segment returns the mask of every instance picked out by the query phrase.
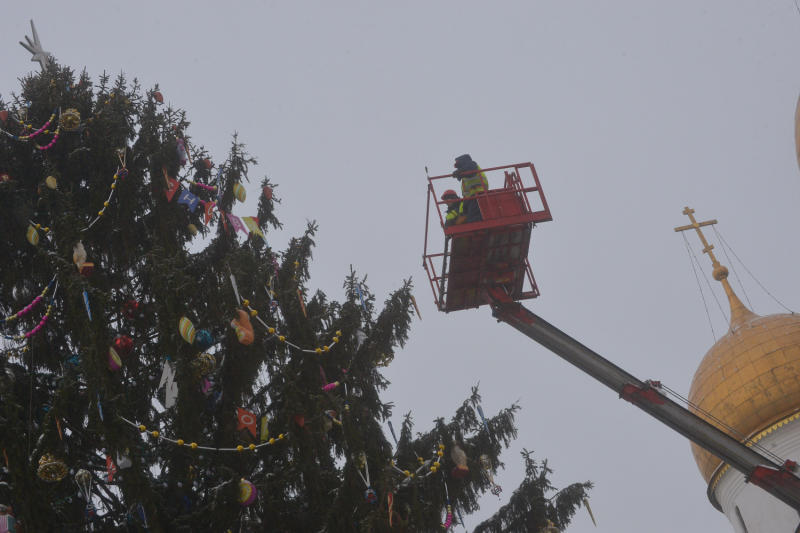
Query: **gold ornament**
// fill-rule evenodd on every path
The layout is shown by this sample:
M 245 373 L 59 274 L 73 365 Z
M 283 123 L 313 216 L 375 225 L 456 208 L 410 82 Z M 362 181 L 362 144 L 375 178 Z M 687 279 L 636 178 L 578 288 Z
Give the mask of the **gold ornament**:
M 200 353 L 195 359 L 192 364 L 196 377 L 200 378 L 201 377 L 207 375 L 213 371 L 216 365 L 216 361 L 213 355 L 206 353 Z
M 188 227 L 189 232 L 194 236 L 197 235 L 198 231 L 198 228 L 193 224 L 189 224 Z
M 63 112 L 62 113 L 60 119 L 60 126 L 63 130 L 68 131 L 75 131 L 79 128 L 80 124 L 80 114 L 76 108 L 70 108 Z
M 51 175 L 46 178 L 45 183 L 48 188 L 54 191 L 57 187 L 57 179 L 53 176 Z
M 55 458 L 52 454 L 46 453 L 40 458 L 37 473 L 38 477 L 43 480 L 49 482 L 59 482 L 67 475 L 68 471 L 66 464 L 59 459 Z

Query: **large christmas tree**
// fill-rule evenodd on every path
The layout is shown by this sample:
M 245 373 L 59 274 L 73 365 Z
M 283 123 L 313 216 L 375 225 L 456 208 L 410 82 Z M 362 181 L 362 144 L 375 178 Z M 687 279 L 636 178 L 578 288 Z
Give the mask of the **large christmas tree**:
M 123 77 L 93 81 L 44 56 L 42 72 L 23 79 L 20 93 L 0 102 L 0 333 L 3 337 L 0 379 L 0 465 L 0 526 L 33 532 L 50 531 L 442 531 L 477 509 L 477 497 L 488 491 L 500 493 L 491 476 L 502 466 L 498 456 L 515 435 L 515 405 L 485 420 L 476 389 L 448 422 L 440 418 L 425 433 L 415 433 L 408 415 L 397 432 L 383 433 L 393 407 L 380 401 L 380 392 L 390 384 L 380 374 L 407 338 L 413 311 L 410 281 L 406 281 L 379 306 L 358 272 L 345 276 L 343 303 L 309 289 L 309 269 L 316 227 L 312 224 L 283 251 L 271 249 L 266 236 L 277 227 L 275 185 L 264 177 L 257 188 L 247 186 L 254 161 L 235 138 L 225 159 L 213 158 L 191 137 L 184 112 L 165 106 L 158 88 L 146 91 Z M 543 531 L 566 527 L 591 484 L 577 483 L 558 493 L 550 486 L 547 466 L 525 456 L 527 476 L 508 502 L 477 531 Z M 259 194 L 258 212 L 249 217 L 234 214 L 253 190 Z

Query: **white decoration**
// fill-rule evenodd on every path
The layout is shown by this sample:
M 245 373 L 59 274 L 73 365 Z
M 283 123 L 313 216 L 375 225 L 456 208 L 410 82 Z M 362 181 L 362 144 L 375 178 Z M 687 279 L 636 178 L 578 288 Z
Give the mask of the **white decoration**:
M 175 405 L 178 393 L 178 388 L 177 384 L 174 380 L 175 376 L 175 371 L 169 361 L 165 361 L 160 381 L 157 388 L 165 387 L 165 398 L 164 407 L 169 408 Z
M 44 50 L 38 36 L 33 20 L 30 21 L 32 31 L 33 41 L 27 36 L 25 36 L 26 44 L 21 41 L 18 43 L 32 54 L 31 61 L 39 63 L 43 72 L 52 60 L 52 54 Z

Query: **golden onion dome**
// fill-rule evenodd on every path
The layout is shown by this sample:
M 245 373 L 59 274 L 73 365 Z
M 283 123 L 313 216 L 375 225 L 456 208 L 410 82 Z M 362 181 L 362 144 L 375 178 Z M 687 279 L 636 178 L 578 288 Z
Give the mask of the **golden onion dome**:
M 689 399 L 695 412 L 739 441 L 743 441 L 787 417 L 800 409 L 800 315 L 786 314 L 759 316 L 747 309 L 732 290 L 727 280 L 727 271 L 718 273 L 715 267 L 715 278 L 722 282 L 731 307 L 730 330 L 709 349 L 695 373 L 690 390 Z M 698 466 L 706 482 L 710 482 L 714 473 L 722 464 L 722 460 L 692 443 L 692 450 Z

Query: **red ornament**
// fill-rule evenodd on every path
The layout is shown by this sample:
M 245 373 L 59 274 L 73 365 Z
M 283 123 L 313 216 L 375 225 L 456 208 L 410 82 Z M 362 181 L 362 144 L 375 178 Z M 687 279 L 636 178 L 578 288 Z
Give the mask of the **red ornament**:
M 94 268 L 94 263 L 90 262 L 84 262 L 81 266 L 79 270 L 80 274 L 84 277 L 87 277 L 93 272 Z
M 124 335 L 118 335 L 113 342 L 114 347 L 121 356 L 127 356 L 131 351 L 133 347 L 133 341 L 130 336 Z
M 304 416 L 300 414 L 296 414 L 293 418 L 296 425 L 300 427 L 304 427 L 305 421 Z
M 0 173 L 0 182 L 4 183 L 12 181 L 11 180 L 11 178 L 9 174 L 4 172 L 5 173 Z
M 159 104 L 163 104 L 164 100 L 162 93 L 158 91 L 154 91 L 153 95 L 155 99 Z
M 242 408 L 237 408 L 237 419 L 238 421 L 237 430 L 246 429 L 251 433 L 254 438 L 256 435 L 256 423 L 257 425 L 256 417 L 254 414 Z
M 7 110 L 4 110 L 0 111 L 0 122 L 1 120 L 4 124 L 6 123 L 8 118 L 8 114 L 9 114 Z
M 122 308 L 122 312 L 124 316 L 128 319 L 134 319 L 136 315 L 137 317 L 140 306 L 140 303 L 135 300 L 128 300 L 123 304 Z
M 207 159 L 203 159 L 203 163 L 206 169 L 211 169 L 213 166 L 213 164 L 209 159 L 205 158 Z
M 457 465 L 451 471 L 451 476 L 455 479 L 462 479 L 466 477 L 469 473 L 469 468 L 465 466 L 461 466 Z
M 272 199 L 273 195 L 272 187 L 266 186 L 264 187 L 263 188 L 263 193 L 266 199 L 268 200 Z

